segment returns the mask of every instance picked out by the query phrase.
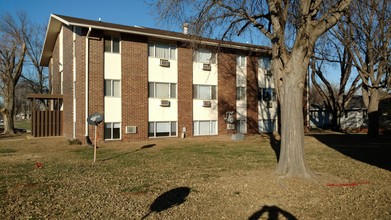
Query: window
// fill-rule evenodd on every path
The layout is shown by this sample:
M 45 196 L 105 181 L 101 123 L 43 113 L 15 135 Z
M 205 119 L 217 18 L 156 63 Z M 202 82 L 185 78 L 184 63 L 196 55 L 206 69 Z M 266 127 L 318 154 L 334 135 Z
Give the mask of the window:
M 247 124 L 246 120 L 237 120 L 236 123 L 236 129 L 238 133 L 245 134 L 247 133 Z
M 121 125 L 122 124 L 113 122 L 111 123 L 105 123 L 104 126 L 104 138 L 105 140 L 109 140 L 120 139 L 120 129 Z
M 217 133 L 217 121 L 194 121 L 193 124 L 194 131 L 194 135 L 216 135 Z
M 246 62 L 246 56 L 244 55 L 238 55 L 237 58 L 237 66 L 239 66 L 244 67 L 246 64 L 245 60 Z
M 236 87 L 236 100 L 246 100 L 246 87 Z
M 149 89 L 148 87 L 149 94 L 149 98 L 176 98 L 177 96 L 176 87 L 176 83 L 163 83 L 153 82 L 149 82 Z
M 259 128 L 259 132 L 264 133 L 270 133 L 274 131 L 276 131 L 276 120 L 270 119 L 266 119 L 264 120 L 259 120 L 258 123 Z
M 194 58 L 195 62 L 203 63 L 212 64 L 216 63 L 216 54 L 211 52 L 211 51 L 204 49 L 200 49 L 202 50 L 195 51 L 195 53 Z
M 105 82 L 105 96 L 118 97 L 120 97 L 120 80 L 110 80 L 106 79 Z
M 149 45 L 149 56 L 152 57 L 163 59 L 176 59 L 176 46 L 174 45 L 168 45 L 151 43 Z
M 120 39 L 119 37 L 111 36 L 106 36 L 105 39 L 105 52 L 118 53 L 120 52 Z
M 148 125 L 148 137 L 165 137 L 176 136 L 177 134 L 177 122 L 173 121 L 169 122 L 149 122 Z
M 259 68 L 269 70 L 271 69 L 271 58 L 269 57 L 261 57 L 258 59 L 259 63 Z
M 212 85 L 193 85 L 193 98 L 195 99 L 208 100 L 212 100 L 216 99 L 216 86 Z
M 267 102 L 272 101 L 276 101 L 276 92 L 274 88 L 259 88 L 259 98 L 258 96 L 259 101 L 265 101 Z

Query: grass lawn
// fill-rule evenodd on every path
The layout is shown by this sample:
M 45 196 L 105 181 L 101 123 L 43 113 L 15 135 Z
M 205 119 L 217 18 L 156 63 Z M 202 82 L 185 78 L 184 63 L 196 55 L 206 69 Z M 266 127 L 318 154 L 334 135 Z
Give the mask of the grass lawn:
M 283 178 L 273 174 L 276 164 L 276 155 L 267 137 L 252 136 L 243 141 L 232 141 L 228 138 L 220 137 L 173 139 L 156 139 L 140 142 L 112 142 L 100 143 L 97 152 L 97 161 L 93 164 L 93 149 L 84 145 L 71 145 L 63 138 L 35 138 L 27 140 L 14 140 L 0 139 L 0 216 L 6 219 L 87 219 L 166 219 L 268 219 L 314 219 L 391 219 L 391 174 L 389 169 L 372 165 L 366 161 L 357 159 L 317 138 L 310 136 L 305 137 L 306 145 L 305 150 L 308 164 L 315 176 L 313 179 Z

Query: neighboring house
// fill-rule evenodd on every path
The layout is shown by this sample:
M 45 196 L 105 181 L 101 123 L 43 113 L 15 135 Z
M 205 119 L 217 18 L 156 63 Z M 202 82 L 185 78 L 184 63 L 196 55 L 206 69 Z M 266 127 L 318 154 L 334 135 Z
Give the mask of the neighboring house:
M 350 130 L 359 129 L 367 126 L 367 112 L 362 96 L 353 96 L 345 109 L 341 118 L 341 128 L 344 130 Z M 332 114 L 331 110 L 325 108 L 325 106 L 320 104 L 312 104 L 310 108 L 310 127 L 315 127 L 327 129 L 331 128 L 332 122 Z
M 82 140 L 94 134 L 93 126 L 89 126 L 86 120 L 89 115 L 96 112 L 103 114 L 105 120 L 98 127 L 99 140 L 142 140 L 158 137 L 176 137 L 187 136 L 224 135 L 236 133 L 256 134 L 262 132 L 274 132 L 277 128 L 277 108 L 275 91 L 270 69 L 270 48 L 266 47 L 203 38 L 199 39 L 185 33 L 179 33 L 134 26 L 127 26 L 58 15 L 51 15 L 48 27 L 41 59 L 41 65 L 49 67 L 52 94 L 62 95 L 63 135 L 68 138 L 77 138 Z

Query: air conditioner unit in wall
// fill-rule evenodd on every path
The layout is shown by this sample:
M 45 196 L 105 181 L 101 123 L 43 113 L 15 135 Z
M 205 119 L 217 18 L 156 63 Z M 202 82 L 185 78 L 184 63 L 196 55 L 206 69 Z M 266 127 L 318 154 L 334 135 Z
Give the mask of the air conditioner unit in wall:
M 161 100 L 160 106 L 163 107 L 170 107 L 170 101 L 168 100 Z
M 169 61 L 164 59 L 160 59 L 160 66 L 165 67 L 170 67 L 170 62 Z
M 203 66 L 203 70 L 207 71 L 211 71 L 211 65 L 206 63 L 204 63 Z
M 137 133 L 137 127 L 135 126 L 126 126 L 126 134 L 133 134 Z
M 203 101 L 203 107 L 211 107 L 211 101 Z

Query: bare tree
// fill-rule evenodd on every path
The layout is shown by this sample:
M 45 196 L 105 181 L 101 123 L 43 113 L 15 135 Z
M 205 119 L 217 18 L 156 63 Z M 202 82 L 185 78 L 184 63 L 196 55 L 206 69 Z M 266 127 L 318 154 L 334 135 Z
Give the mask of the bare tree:
M 4 133 L 15 134 L 14 126 L 15 106 L 15 88 L 22 74 L 23 65 L 27 49 L 26 45 L 21 36 L 27 22 L 27 17 L 22 14 L 18 14 L 18 17 L 16 21 L 10 14 L 5 14 L 1 16 L 0 27 L 0 76 L 2 81 L 0 93 L 4 100 L 4 107 L 1 108 L 0 111 L 4 119 Z
M 352 76 L 353 59 L 347 48 L 340 44 L 338 40 L 334 38 L 332 33 L 329 33 L 326 41 L 321 43 L 328 48 L 317 47 L 318 55 L 310 61 L 311 73 L 311 79 L 313 87 L 315 88 L 322 98 L 326 108 L 330 110 L 332 114 L 332 129 L 336 131 L 341 130 L 341 123 L 340 123 L 342 115 L 347 105 L 354 95 L 361 87 L 360 79 L 359 75 Z M 330 63 L 337 63 L 339 66 L 339 84 L 334 86 L 324 74 L 322 67 L 325 62 Z
M 310 59 L 313 54 L 315 43 L 320 36 L 336 24 L 343 15 L 351 0 L 329 0 L 325 1 L 319 0 L 255 0 L 251 1 L 243 0 L 213 0 L 205 1 L 183 0 L 156 0 L 157 11 L 162 19 L 175 19 L 181 22 L 190 22 L 195 24 L 197 33 L 212 33 L 219 30 L 221 39 L 225 39 L 230 36 L 239 35 L 250 29 L 255 28 L 270 40 L 272 49 L 272 70 L 281 109 L 281 144 L 280 157 L 276 171 L 277 174 L 289 176 L 300 176 L 311 177 L 304 160 L 304 136 L 303 113 L 302 109 L 305 80 Z
M 365 104 L 368 110 L 369 121 L 368 128 L 368 133 L 369 137 L 376 137 L 379 132 L 379 114 L 378 110 L 379 102 L 382 98 L 380 94 L 380 90 L 385 90 L 389 81 L 390 69 L 390 60 L 391 50 L 390 46 L 391 34 L 391 2 L 388 0 L 375 0 L 371 1 L 361 0 L 357 0 L 350 6 L 350 10 L 346 22 L 342 22 L 338 25 L 339 31 L 339 39 L 349 50 L 352 56 L 354 65 L 357 69 L 363 83 L 362 92 Z
M 27 58 L 25 64 L 27 70 L 21 76 L 24 80 L 31 88 L 32 92 L 37 93 L 43 94 L 48 92 L 48 76 L 47 67 L 41 66 L 39 62 L 40 62 L 41 53 L 43 46 L 46 28 L 46 26 L 37 24 L 29 23 L 27 27 L 26 26 L 26 31 L 22 33 L 23 40 L 26 44 L 27 48 Z

